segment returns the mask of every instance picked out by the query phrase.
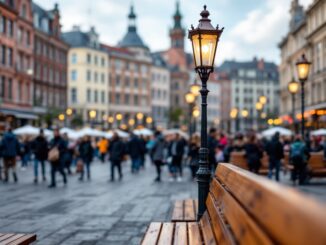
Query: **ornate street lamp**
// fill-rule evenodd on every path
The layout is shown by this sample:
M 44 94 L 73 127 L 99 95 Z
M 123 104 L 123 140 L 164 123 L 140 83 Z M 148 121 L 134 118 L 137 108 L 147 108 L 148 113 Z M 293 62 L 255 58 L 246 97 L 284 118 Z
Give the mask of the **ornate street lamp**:
M 188 36 L 192 43 L 192 46 L 195 64 L 195 70 L 198 74 L 201 80 L 202 84 L 200 92 L 202 100 L 201 109 L 201 147 L 199 151 L 199 169 L 197 173 L 198 191 L 198 195 L 199 205 L 197 218 L 200 219 L 206 209 L 206 201 L 209 191 L 209 185 L 211 174 L 209 167 L 208 156 L 209 151 L 207 147 L 207 96 L 208 94 L 207 83 L 210 73 L 212 73 L 214 69 L 214 64 L 216 51 L 218 42 L 223 30 L 218 27 L 214 28 L 211 23 L 211 21 L 208 17 L 210 14 L 205 5 L 204 10 L 199 14 L 202 16 L 196 29 L 192 25 L 188 35 Z
M 296 62 L 297 73 L 301 84 L 301 134 L 303 139 L 304 139 L 305 127 L 304 110 L 305 110 L 304 97 L 305 99 L 304 89 L 305 81 L 306 83 L 309 74 L 311 63 L 306 59 L 305 54 L 302 54 L 301 58 Z
M 288 84 L 288 90 L 291 95 L 292 101 L 292 111 L 291 116 L 293 121 L 294 129 L 295 133 L 297 133 L 296 121 L 295 112 L 295 95 L 298 93 L 300 84 L 293 78 Z

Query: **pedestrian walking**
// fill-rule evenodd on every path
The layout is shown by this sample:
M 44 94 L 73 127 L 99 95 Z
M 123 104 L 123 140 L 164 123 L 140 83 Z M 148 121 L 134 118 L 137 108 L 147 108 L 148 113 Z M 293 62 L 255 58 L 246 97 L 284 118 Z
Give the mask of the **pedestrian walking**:
M 145 167 L 145 162 L 147 150 L 146 146 L 147 142 L 144 136 L 142 135 L 141 134 L 139 138 L 141 146 L 140 159 L 140 168 L 144 169 Z
M 197 170 L 198 172 L 199 162 L 199 157 L 200 141 L 200 137 L 196 134 L 195 134 L 191 137 L 188 148 L 189 165 L 191 172 L 191 176 L 192 180 L 194 180 L 196 176 Z
M 259 173 L 259 171 L 261 164 L 261 159 L 263 155 L 263 153 L 262 151 L 257 144 L 255 135 L 251 135 L 247 144 L 244 145 L 245 152 L 245 156 L 247 160 L 249 171 L 253 172 L 257 174 Z
M 294 168 L 292 172 L 292 176 L 291 177 L 294 184 L 298 178 L 299 182 L 299 185 L 304 184 L 306 180 L 307 176 L 307 162 L 310 156 L 309 151 L 305 143 L 302 141 L 301 136 L 296 136 L 295 141 L 291 144 L 290 151 L 290 161 Z
M 132 133 L 130 141 L 128 143 L 128 154 L 130 155 L 131 161 L 131 172 L 134 173 L 138 173 L 138 172 L 140 168 L 142 159 L 142 155 L 144 151 L 144 145 L 143 143 L 137 135 L 133 134 Z
M 111 164 L 111 181 L 115 181 L 115 172 L 114 174 L 116 167 L 118 170 L 119 175 L 119 179 L 120 181 L 123 177 L 123 176 L 121 168 L 121 163 L 125 154 L 125 146 L 121 139 L 120 138 L 117 133 L 114 133 L 112 140 L 110 143 L 109 148 L 109 157 Z
M 41 165 L 42 177 L 43 181 L 46 181 L 46 168 L 45 163 L 48 157 L 48 143 L 44 135 L 44 133 L 43 129 L 40 129 L 40 133 L 39 134 L 34 140 L 32 143 L 32 150 L 34 154 L 34 183 L 38 183 L 38 167 L 40 163 Z
M 83 140 L 79 146 L 79 156 L 83 163 L 83 166 L 79 180 L 83 182 L 85 169 L 86 167 L 87 174 L 87 178 L 89 181 L 91 177 L 90 172 L 90 166 L 93 158 L 94 152 L 91 141 L 89 136 L 84 136 L 84 138 Z
M 152 159 L 156 167 L 156 170 L 157 176 L 154 181 L 156 182 L 160 182 L 161 180 L 161 167 L 164 163 L 165 156 L 166 156 L 165 152 L 166 144 L 164 138 L 160 132 L 158 131 L 156 132 L 155 133 L 155 137 L 152 149 L 151 150 Z
M 50 150 L 48 154 L 48 160 L 50 161 L 51 165 L 51 184 L 47 187 L 51 188 L 55 188 L 56 186 L 56 172 L 58 172 L 62 175 L 64 184 L 66 185 L 67 184 L 67 180 L 66 175 L 64 171 L 64 161 L 63 157 L 66 150 L 66 144 L 65 142 L 60 135 L 59 130 L 57 127 L 53 132 L 55 137 L 51 140 L 50 145 Z
M 109 144 L 108 140 L 104 137 L 102 137 L 100 141 L 99 141 L 97 145 L 100 156 L 100 159 L 103 164 L 105 162 L 105 158 L 108 150 Z
M 31 144 L 27 135 L 25 135 L 22 142 L 20 146 L 21 148 L 20 147 L 21 164 L 21 168 L 22 170 L 26 170 L 28 163 L 30 159 L 31 151 Z
M 216 149 L 218 145 L 217 136 L 217 131 L 215 128 L 211 128 L 209 131 L 208 140 L 208 148 L 209 152 L 208 159 L 210 168 L 212 172 L 214 172 L 216 168 L 217 164 L 215 157 Z
M 283 146 L 279 139 L 280 135 L 279 132 L 276 132 L 274 136 L 272 138 L 266 145 L 266 152 L 269 158 L 269 165 L 268 178 L 272 179 L 273 173 L 274 168 L 275 170 L 275 177 L 276 181 L 279 181 L 279 175 L 281 163 L 281 161 L 284 157 L 284 153 Z
M 185 141 L 181 138 L 179 134 L 175 134 L 175 137 L 172 142 L 170 152 L 171 152 L 172 160 L 171 166 L 172 170 L 172 174 L 173 178 L 180 182 L 181 181 L 182 181 L 183 172 L 182 169 L 182 161 L 184 153 L 185 143 Z
M 12 128 L 8 128 L 7 132 L 5 133 L 3 138 L 0 144 L 2 146 L 0 146 L 2 153 L 4 165 L 4 182 L 8 182 L 9 178 L 9 172 L 11 168 L 12 172 L 14 182 L 18 182 L 18 179 L 16 171 L 16 157 L 19 155 L 20 147 L 19 143 L 16 137 L 12 132 Z
M 71 169 L 70 169 L 73 158 L 73 155 L 70 149 L 70 145 L 68 135 L 69 134 L 65 133 L 62 136 L 62 138 L 64 142 L 65 145 L 65 149 L 63 155 L 63 168 L 67 170 L 68 175 L 71 175 L 72 173 Z

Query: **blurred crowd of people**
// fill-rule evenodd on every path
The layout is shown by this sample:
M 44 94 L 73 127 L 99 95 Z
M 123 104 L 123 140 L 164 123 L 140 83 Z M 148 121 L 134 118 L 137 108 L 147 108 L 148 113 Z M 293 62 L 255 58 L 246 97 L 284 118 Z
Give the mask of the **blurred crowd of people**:
M 69 140 L 67 134 L 60 135 L 59 129 L 54 129 L 54 136 L 50 141 L 46 138 L 42 129 L 37 137 L 26 136 L 18 139 L 9 128 L 0 141 L 0 171 L 0 177 L 4 182 L 8 182 L 11 173 L 14 182 L 18 181 L 16 170 L 18 158 L 23 171 L 32 162 L 34 169 L 34 183 L 41 181 L 47 181 L 47 166 L 50 165 L 50 188 L 56 187 L 56 177 L 58 173 L 62 176 L 63 182 L 66 186 L 68 176 L 77 172 L 81 181 L 91 179 L 91 166 L 96 158 L 103 163 L 110 162 L 109 181 L 115 181 L 117 171 L 119 181 L 123 179 L 122 163 L 130 159 L 131 173 L 138 174 L 145 166 L 146 158 L 150 159 L 156 170 L 156 176 L 154 180 L 159 183 L 162 179 L 163 166 L 167 166 L 166 170 L 170 181 L 183 181 L 183 167 L 189 167 L 191 174 L 191 179 L 194 180 L 199 166 L 199 160 L 200 138 L 198 134 L 194 134 L 188 139 L 177 133 L 172 135 L 164 135 L 157 130 L 152 137 L 144 137 L 131 134 L 130 139 L 122 139 L 116 132 L 110 140 L 103 138 L 97 138 L 86 136 L 76 141 Z M 307 161 L 311 152 L 323 151 L 326 159 L 326 138 L 316 137 L 304 140 L 299 136 L 289 138 L 281 137 L 277 132 L 270 140 L 257 138 L 255 134 L 228 136 L 212 127 L 208 135 L 208 160 L 211 171 L 214 172 L 218 163 L 223 162 L 230 162 L 231 152 L 244 152 L 250 172 L 258 173 L 261 166 L 261 161 L 265 151 L 269 157 L 269 179 L 274 175 L 278 182 L 282 159 L 285 152 L 289 152 L 290 162 L 295 167 L 292 176 L 293 181 L 299 180 L 300 185 L 305 182 L 306 176 Z M 42 172 L 39 173 L 39 166 Z

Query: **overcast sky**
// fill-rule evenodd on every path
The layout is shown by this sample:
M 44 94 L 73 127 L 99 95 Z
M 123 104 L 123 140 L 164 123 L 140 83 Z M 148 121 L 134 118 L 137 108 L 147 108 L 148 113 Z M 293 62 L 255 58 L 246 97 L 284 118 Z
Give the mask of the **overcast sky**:
M 214 26 L 217 24 L 225 28 L 224 32 L 220 40 L 216 61 L 219 65 L 224 59 L 231 59 L 242 60 L 251 59 L 255 56 L 279 63 L 279 52 L 277 45 L 288 30 L 289 12 L 291 0 L 180 0 L 180 6 L 183 17 L 182 24 L 187 30 L 191 24 L 197 25 L 202 6 L 206 4 L 208 9 L 211 13 L 210 17 Z M 33 0 L 45 9 L 51 9 L 57 1 L 59 5 L 62 18 L 63 31 L 70 31 L 73 25 L 79 25 L 84 30 L 88 30 L 90 26 L 94 26 L 99 33 L 101 42 L 112 45 L 116 45 L 126 32 L 127 28 L 127 17 L 131 1 L 135 6 L 135 11 L 137 15 L 137 25 L 138 31 L 145 43 L 150 47 L 151 51 L 156 51 L 163 50 L 169 47 L 170 43 L 168 34 L 169 30 L 173 24 L 172 16 L 175 11 L 175 0 L 55 0 Z M 313 1 L 311 0 L 299 0 L 306 7 Z M 186 39 L 186 50 L 190 52 L 190 41 Z

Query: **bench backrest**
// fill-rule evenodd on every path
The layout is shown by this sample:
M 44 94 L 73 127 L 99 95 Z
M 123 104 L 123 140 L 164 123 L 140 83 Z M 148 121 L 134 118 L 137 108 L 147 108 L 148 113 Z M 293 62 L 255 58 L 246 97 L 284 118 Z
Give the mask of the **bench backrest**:
M 232 163 L 234 165 L 244 169 L 248 169 L 248 165 L 247 160 L 245 156 L 245 152 L 243 151 L 239 152 L 232 152 L 230 156 L 230 163 Z M 263 156 L 261 159 L 261 169 L 268 169 L 269 162 L 269 158 L 266 152 L 264 152 Z
M 326 166 L 326 164 L 324 162 L 324 157 L 323 152 L 317 152 L 313 153 L 310 153 L 310 157 L 308 163 L 309 166 L 314 169 L 325 168 Z
M 211 224 L 214 235 L 217 241 L 222 244 L 273 244 L 277 243 L 282 244 L 326 244 L 326 208 L 320 204 L 293 189 L 273 182 L 248 172 L 233 165 L 224 163 L 218 165 L 215 176 L 212 181 L 210 187 L 210 192 L 207 201 L 207 211 L 201 221 L 207 219 Z

